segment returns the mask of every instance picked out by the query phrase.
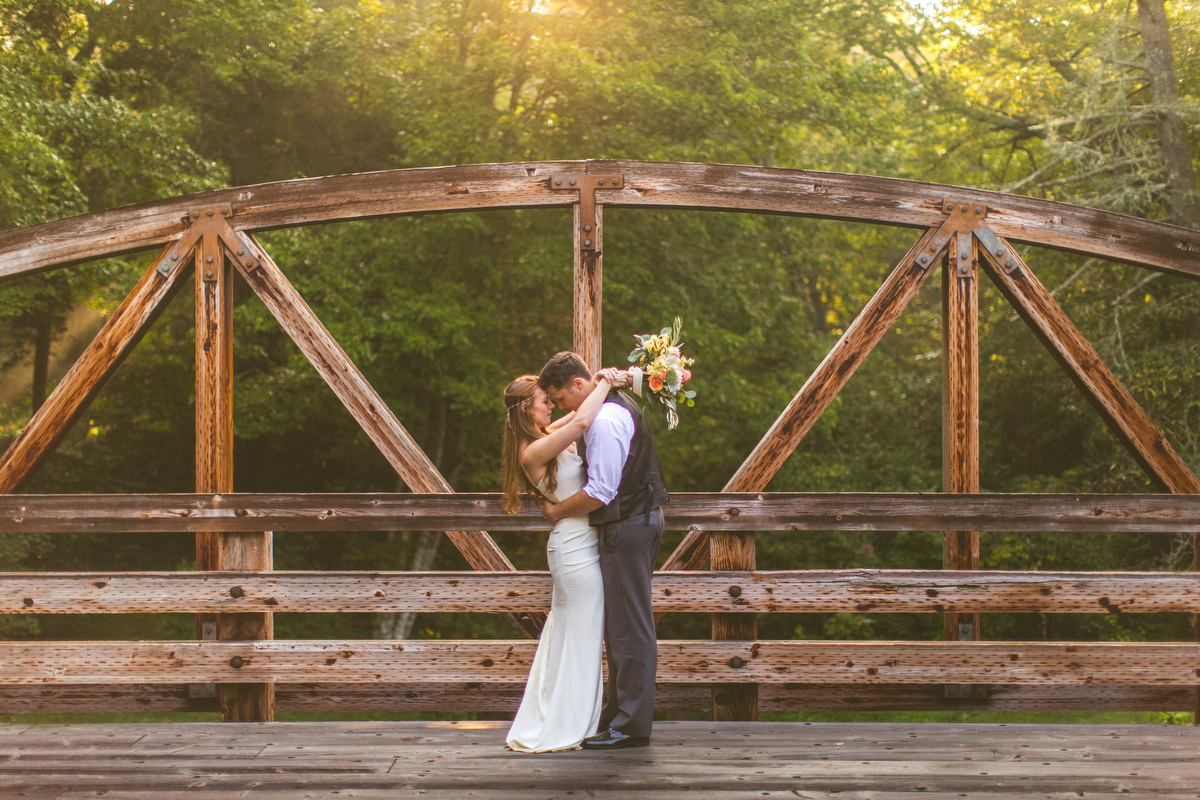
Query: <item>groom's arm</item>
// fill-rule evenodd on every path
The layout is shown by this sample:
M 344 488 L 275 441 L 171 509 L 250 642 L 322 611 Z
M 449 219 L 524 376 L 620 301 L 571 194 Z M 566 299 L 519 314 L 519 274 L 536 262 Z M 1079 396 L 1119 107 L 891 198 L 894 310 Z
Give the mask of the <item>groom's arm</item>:
M 628 411 L 617 403 L 606 403 L 586 433 L 588 461 L 588 481 L 584 488 L 559 504 L 544 503 L 543 513 L 552 523 L 565 518 L 583 515 L 608 504 L 616 497 L 634 433 L 634 422 Z
M 554 523 L 561 519 L 577 516 L 584 516 L 606 504 L 588 495 L 586 491 L 582 489 L 559 504 L 553 504 L 546 500 L 543 505 L 543 513 L 550 522 Z

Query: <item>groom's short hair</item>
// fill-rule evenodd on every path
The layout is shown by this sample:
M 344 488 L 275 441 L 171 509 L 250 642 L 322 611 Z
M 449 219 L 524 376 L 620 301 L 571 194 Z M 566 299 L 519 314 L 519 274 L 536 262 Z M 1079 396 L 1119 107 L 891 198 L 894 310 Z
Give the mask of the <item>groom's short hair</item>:
M 556 354 L 545 364 L 539 376 L 538 383 L 543 390 L 556 389 L 562 389 L 578 377 L 586 381 L 594 376 L 581 356 L 573 352 L 564 351 Z

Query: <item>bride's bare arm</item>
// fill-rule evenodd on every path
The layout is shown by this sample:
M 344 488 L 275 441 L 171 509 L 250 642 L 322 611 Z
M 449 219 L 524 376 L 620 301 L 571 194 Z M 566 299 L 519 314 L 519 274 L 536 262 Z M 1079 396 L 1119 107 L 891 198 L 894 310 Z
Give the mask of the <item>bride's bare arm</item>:
M 536 440 L 527 445 L 521 455 L 520 462 L 526 472 L 535 483 L 539 480 L 544 466 L 552 460 L 585 432 L 595 417 L 608 394 L 611 385 L 605 376 L 598 374 L 595 388 L 576 411 L 569 415 L 569 421 L 552 430 L 547 436 Z
M 557 420 L 553 421 L 547 428 L 546 430 L 551 433 L 557 430 L 563 426 L 571 422 L 574 418 L 577 412 L 572 411 Z

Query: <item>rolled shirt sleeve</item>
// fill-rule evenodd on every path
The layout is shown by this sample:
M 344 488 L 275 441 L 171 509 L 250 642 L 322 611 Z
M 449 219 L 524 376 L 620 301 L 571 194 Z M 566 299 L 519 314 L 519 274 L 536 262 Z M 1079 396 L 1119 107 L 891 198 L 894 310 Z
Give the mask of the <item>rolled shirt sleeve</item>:
M 584 488 L 585 494 L 607 506 L 617 496 L 625 463 L 628 457 L 635 430 L 633 418 L 627 409 L 614 402 L 608 402 L 603 405 L 586 433 L 588 481 Z

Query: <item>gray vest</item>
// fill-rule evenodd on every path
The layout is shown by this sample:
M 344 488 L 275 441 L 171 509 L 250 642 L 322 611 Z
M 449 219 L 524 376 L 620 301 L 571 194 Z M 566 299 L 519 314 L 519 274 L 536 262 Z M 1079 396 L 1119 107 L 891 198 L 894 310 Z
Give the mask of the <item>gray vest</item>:
M 617 403 L 630 412 L 636 428 L 623 470 L 617 496 L 608 504 L 589 513 L 589 522 L 594 526 L 627 519 L 637 515 L 646 514 L 668 502 L 669 497 L 662 474 L 655 446 L 644 418 L 637 404 L 620 391 L 612 390 L 604 403 Z M 584 436 L 577 441 L 577 450 L 587 468 L 587 448 Z

